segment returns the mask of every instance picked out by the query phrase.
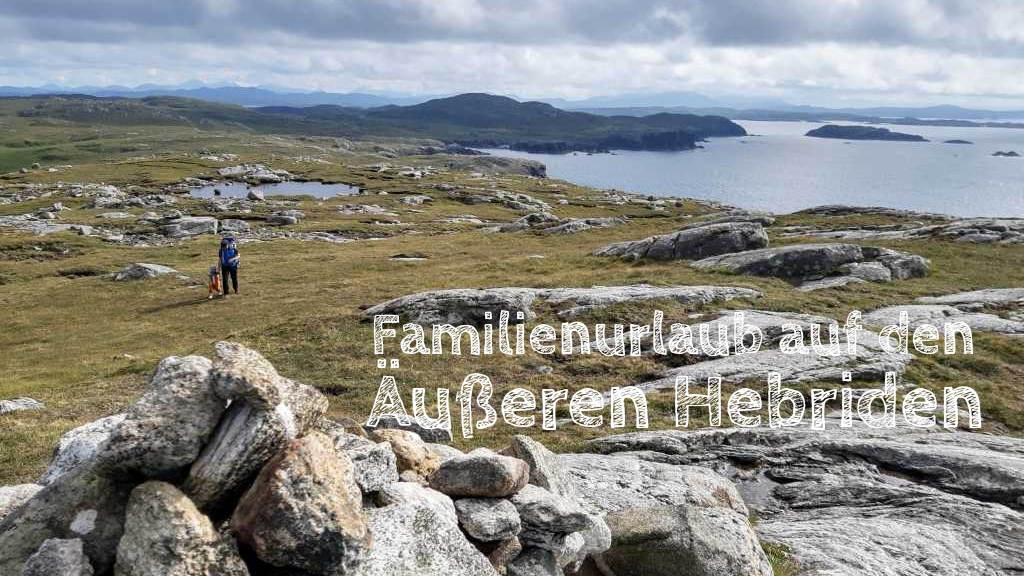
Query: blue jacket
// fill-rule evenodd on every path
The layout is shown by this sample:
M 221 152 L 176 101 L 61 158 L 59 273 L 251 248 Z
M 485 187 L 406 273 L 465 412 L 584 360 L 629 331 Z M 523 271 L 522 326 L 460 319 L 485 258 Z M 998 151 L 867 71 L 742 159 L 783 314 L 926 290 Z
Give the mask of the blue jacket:
M 231 260 L 239 254 L 237 248 L 229 247 L 220 250 L 220 260 L 223 267 L 233 268 L 237 267 L 238 263 L 237 261 L 233 262 Z

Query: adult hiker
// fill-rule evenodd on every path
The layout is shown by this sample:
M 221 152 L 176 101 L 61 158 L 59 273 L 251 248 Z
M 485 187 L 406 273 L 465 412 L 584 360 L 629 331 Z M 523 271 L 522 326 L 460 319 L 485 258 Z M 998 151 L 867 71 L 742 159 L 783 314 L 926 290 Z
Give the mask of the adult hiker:
M 221 268 L 221 280 L 223 288 L 223 294 L 226 296 L 229 292 L 229 284 L 234 290 L 235 294 L 238 294 L 238 279 L 237 274 L 240 257 L 234 237 L 227 237 L 222 239 L 219 252 L 219 261 Z

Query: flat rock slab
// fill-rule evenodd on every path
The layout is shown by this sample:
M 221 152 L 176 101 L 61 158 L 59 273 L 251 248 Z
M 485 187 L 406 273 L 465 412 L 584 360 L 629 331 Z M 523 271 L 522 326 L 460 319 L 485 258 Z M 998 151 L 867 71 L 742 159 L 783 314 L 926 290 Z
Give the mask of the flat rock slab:
M 995 289 L 985 289 L 940 296 L 916 298 L 915 302 L 921 304 L 935 304 L 956 306 L 967 305 L 974 305 L 998 307 L 1020 305 L 1024 305 L 1024 288 L 999 288 Z
M 782 236 L 828 239 L 867 240 L 907 240 L 929 238 L 940 238 L 969 243 L 986 243 L 1018 244 L 1024 242 L 1024 219 L 1004 218 L 969 218 L 937 223 L 911 222 L 891 225 L 838 228 L 816 228 L 787 231 Z M 907 213 L 909 214 L 892 214 L 899 217 L 919 217 L 934 220 L 936 215 Z
M 498 322 L 500 311 L 510 311 L 509 322 L 513 324 L 528 322 L 537 316 L 531 307 L 535 300 L 542 299 L 561 308 L 558 313 L 563 316 L 570 316 L 618 303 L 670 298 L 685 305 L 703 305 L 717 301 L 726 301 L 736 298 L 760 298 L 762 294 L 754 290 L 735 287 L 705 286 L 684 286 L 658 287 L 641 284 L 624 286 L 596 286 L 588 288 L 564 288 L 546 289 L 517 287 L 478 289 L 458 289 L 423 292 L 400 297 L 374 306 L 364 311 L 367 318 L 380 314 L 398 314 L 402 321 L 425 325 L 450 323 L 456 325 L 465 324 L 477 326 Z
M 787 544 L 801 567 L 801 574 L 850 576 L 872 573 L 885 566 L 885 574 L 1000 575 L 1024 571 L 1024 515 L 1020 511 L 1024 489 L 1024 440 L 969 433 L 859 427 L 841 430 L 838 425 L 820 432 L 804 427 L 774 429 L 770 428 L 630 433 L 593 440 L 588 449 L 605 454 L 631 455 L 673 466 L 699 465 L 712 469 L 736 482 L 750 509 L 761 519 L 755 527 L 762 541 Z
M 919 325 L 928 324 L 938 326 L 941 332 L 943 323 L 952 322 L 964 322 L 973 330 L 1010 335 L 1024 335 L 1024 321 L 1005 319 L 994 314 L 966 311 L 953 306 L 934 304 L 915 304 L 881 308 L 865 313 L 863 317 L 863 323 L 870 325 L 885 326 L 899 323 L 901 312 L 907 312 L 910 330 L 915 330 Z
M 150 263 L 136 263 L 126 267 L 117 273 L 114 277 L 114 281 L 119 282 L 138 280 L 156 277 L 169 274 L 178 274 L 178 271 L 173 268 L 162 265 Z
M 719 269 L 742 274 L 800 280 L 814 280 L 838 274 L 876 281 L 899 280 L 927 275 L 930 263 L 920 256 L 888 249 L 841 243 L 822 243 L 818 244 L 800 244 L 742 252 L 706 258 L 692 263 L 693 267 L 703 270 Z M 861 266 L 853 266 L 861 263 L 878 263 L 888 270 L 889 278 L 880 278 L 876 273 L 867 278 Z
M 22 397 L 9 400 L 0 400 L 0 415 L 22 411 L 42 410 L 46 407 L 42 402 L 28 397 Z
M 737 384 L 747 380 L 763 380 L 769 372 L 779 372 L 784 382 L 792 382 L 841 379 L 844 372 L 850 372 L 855 380 L 879 380 L 887 371 L 902 374 L 913 359 L 912 355 L 885 351 L 880 346 L 878 333 L 867 330 L 858 331 L 856 348 L 850 352 L 841 329 L 840 334 L 840 354 L 836 356 L 824 356 L 811 352 L 807 354 L 784 354 L 776 345 L 784 334 L 783 324 L 799 325 L 807 336 L 810 326 L 819 324 L 823 341 L 828 341 L 828 325 L 838 323 L 830 318 L 813 315 L 752 310 L 744 312 L 744 323 L 759 328 L 766 338 L 758 352 L 736 355 L 731 347 L 727 357 L 710 357 L 698 355 L 695 363 L 667 370 L 662 378 L 638 385 L 645 390 L 673 388 L 678 377 L 688 377 L 695 386 L 702 386 L 710 376 L 720 376 L 723 382 Z M 712 338 L 716 338 L 720 326 L 724 326 L 730 342 L 734 340 L 734 320 L 736 311 L 728 311 L 707 322 Z M 690 330 L 699 331 L 699 325 L 693 325 Z

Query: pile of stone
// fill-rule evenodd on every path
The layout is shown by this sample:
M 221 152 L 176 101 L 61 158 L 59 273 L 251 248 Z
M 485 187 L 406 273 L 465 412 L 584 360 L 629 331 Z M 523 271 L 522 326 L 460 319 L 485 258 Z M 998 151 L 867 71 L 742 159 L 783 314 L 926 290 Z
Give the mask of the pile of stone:
M 0 574 L 104 574 L 281 574 L 418 576 L 424 574 L 556 576 L 609 547 L 611 535 L 600 514 L 586 511 L 576 499 L 573 483 L 552 452 L 527 437 L 517 437 L 501 455 L 482 448 L 466 454 L 445 445 L 429 444 L 409 429 L 381 427 L 368 432 L 353 422 L 339 423 L 324 418 L 329 402 L 315 388 L 286 379 L 260 354 L 234 343 L 220 342 L 213 361 L 197 356 L 166 358 L 160 362 L 141 398 L 124 413 L 88 424 L 64 435 L 40 483 L 0 489 Z

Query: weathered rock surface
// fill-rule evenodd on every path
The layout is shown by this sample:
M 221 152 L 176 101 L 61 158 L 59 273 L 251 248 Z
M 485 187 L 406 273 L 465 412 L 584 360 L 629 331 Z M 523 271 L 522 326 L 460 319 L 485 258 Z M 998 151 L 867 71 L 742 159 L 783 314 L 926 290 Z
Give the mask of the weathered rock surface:
M 170 267 L 149 263 L 137 263 L 128 266 L 117 273 L 113 279 L 118 282 L 137 280 L 156 277 L 168 274 L 177 274 L 178 271 Z
M 825 289 L 836 288 L 854 284 L 864 283 L 866 281 L 861 278 L 849 275 L 841 276 L 830 276 L 818 279 L 803 281 L 796 285 L 795 289 L 802 292 L 807 292 Z
M 431 443 L 444 443 L 451 442 L 453 438 L 451 430 L 438 428 L 432 429 L 425 428 L 417 423 L 413 418 L 408 425 L 402 424 L 397 418 L 389 417 L 380 419 L 374 428 L 366 427 L 367 431 L 371 431 L 374 429 L 400 429 L 415 433 L 426 442 Z
M 608 218 L 591 218 L 569 219 L 552 226 L 544 228 L 540 232 L 544 234 L 559 235 L 572 234 L 586 231 L 594 229 L 606 228 L 624 224 L 627 221 L 623 218 L 606 217 Z
M 233 402 L 222 418 L 197 459 L 193 462 L 182 488 L 202 510 L 216 510 L 234 499 L 273 456 L 281 451 L 293 440 L 313 428 L 327 411 L 328 405 L 326 398 L 311 386 L 297 383 L 280 377 L 276 385 L 281 402 L 271 409 L 262 409 L 246 401 Z
M 102 573 L 113 564 L 115 551 L 123 532 L 124 511 L 132 485 L 113 480 L 98 473 L 94 463 L 88 463 L 61 476 L 3 519 L 0 525 L 0 574 L 18 574 L 25 561 L 47 540 L 53 538 L 71 539 L 78 538 L 82 540 L 86 554 L 91 560 L 98 573 Z
M 461 156 L 449 157 L 445 165 L 450 169 L 473 171 L 488 175 L 509 174 L 518 174 L 540 178 L 546 178 L 546 166 L 542 163 L 535 160 L 502 157 L 490 155 L 480 156 Z
M 416 503 L 431 508 L 437 512 L 440 517 L 454 524 L 458 523 L 457 510 L 453 501 L 450 497 L 440 492 L 416 483 L 397 481 L 380 490 L 377 496 L 378 503 L 382 506 L 388 506 L 398 504 Z
M 736 482 L 750 509 L 761 519 L 755 528 L 763 540 L 788 545 L 801 567 L 801 573 L 814 576 L 855 575 L 868 573 L 957 575 L 962 574 L 1007 575 L 1024 570 L 1024 516 L 1020 511 L 1024 485 L 1024 440 L 959 432 L 857 427 L 842 430 L 834 420 L 821 432 L 804 427 L 776 429 L 763 428 L 696 431 L 649 432 L 608 437 L 592 441 L 591 449 L 605 454 L 620 453 L 668 465 L 699 465 L 711 468 Z
M 272 565 L 297 567 L 313 574 L 324 575 L 351 573 L 358 566 L 370 547 L 372 538 L 362 514 L 361 495 L 355 482 L 352 464 L 344 455 L 336 453 L 330 439 L 321 433 L 314 432 L 293 442 L 287 449 L 271 459 L 239 502 L 231 519 L 231 526 L 238 539 L 248 545 L 262 561 Z
M 460 289 L 423 292 L 397 298 L 372 307 L 365 311 L 366 317 L 382 314 L 398 314 L 401 321 L 426 325 L 433 324 L 444 324 L 481 326 L 487 323 L 496 322 L 500 311 L 505 310 L 510 312 L 510 323 L 523 323 L 536 317 L 530 308 L 535 296 L 535 290 L 526 288 L 493 288 L 484 290 L 472 289 Z M 522 313 L 524 318 L 518 318 L 517 313 Z M 491 319 L 484 318 L 491 314 Z
M 7 516 L 11 514 L 41 490 L 44 486 L 37 484 L 20 484 L 22 485 L 6 486 L 0 487 L 0 523 Z
M 572 316 L 608 306 L 613 304 L 660 299 L 672 300 L 687 306 L 699 306 L 717 302 L 729 301 L 738 298 L 760 298 L 762 294 L 754 290 L 744 288 L 712 286 L 678 286 L 660 287 L 641 284 L 626 286 L 597 286 L 589 288 L 564 288 L 539 290 L 537 295 L 551 304 L 559 305 L 559 316 Z
M 688 305 L 702 305 L 717 301 L 726 301 L 736 298 L 759 298 L 760 292 L 743 288 L 708 286 L 689 286 L 657 287 L 643 284 L 627 286 L 544 289 L 522 288 L 458 289 L 418 293 L 394 299 L 367 309 L 364 314 L 370 318 L 379 314 L 399 314 L 401 322 L 411 322 L 425 325 L 450 323 L 456 325 L 465 324 L 477 326 L 498 322 L 499 312 L 505 310 L 510 312 L 509 322 L 513 324 L 527 322 L 537 317 L 530 307 L 538 297 L 561 308 L 560 315 L 571 316 L 618 303 L 656 299 L 670 299 Z M 492 318 L 485 318 L 489 312 Z
M 141 484 L 133 490 L 127 508 L 125 522 L 125 535 L 117 546 L 116 576 L 182 576 L 201 575 L 248 576 L 249 572 L 233 543 L 219 534 L 209 519 L 200 513 L 189 499 L 172 485 L 157 480 Z
M 508 576 L 559 576 L 563 573 L 558 565 L 554 553 L 548 550 L 536 548 L 531 548 L 526 550 L 508 565 Z
M 213 362 L 212 380 L 213 388 L 224 400 L 238 401 L 243 400 L 260 409 L 271 409 L 279 404 L 281 400 L 278 383 L 281 379 L 276 370 L 261 354 L 238 343 L 222 341 L 215 345 L 216 355 Z
M 834 227 L 820 228 L 804 227 L 781 231 L 783 236 L 794 237 L 798 236 L 827 239 L 872 240 L 905 240 L 931 238 L 947 239 L 958 242 L 1016 244 L 1024 242 L 1024 219 L 1016 218 L 980 218 L 954 219 L 946 215 L 922 214 L 895 210 L 889 215 L 901 218 L 912 218 L 916 220 L 903 223 L 849 227 Z M 843 210 L 837 216 L 845 215 L 850 210 L 857 210 L 847 207 L 838 207 Z
M 374 544 L 359 569 L 358 576 L 416 576 L 449 574 L 463 576 L 494 576 L 498 574 L 484 555 L 469 543 L 453 522 L 448 521 L 433 507 L 418 502 L 406 502 L 368 511 L 369 527 L 374 536 Z
M 182 472 L 196 459 L 212 433 L 224 411 L 225 403 L 214 391 L 211 385 L 211 364 L 208 359 L 196 356 L 164 358 L 159 364 L 141 398 L 128 409 L 125 419 L 115 429 L 98 451 L 97 460 L 101 469 L 114 476 L 133 475 L 149 478 L 167 478 Z
M 738 273 L 762 276 L 770 276 L 786 278 L 799 278 L 828 275 L 842 265 L 863 261 L 864 257 L 860 246 L 849 244 L 799 244 L 751 251 L 708 258 L 697 261 L 692 264 L 695 268 L 702 269 L 722 268 Z
M 167 221 L 161 226 L 162 233 L 169 238 L 185 238 L 205 234 L 217 234 L 219 227 L 219 222 L 216 217 L 200 216 L 186 216 L 179 218 Z
M 542 228 L 554 225 L 562 221 L 562 219 L 549 212 L 540 211 L 528 214 L 516 220 L 510 224 L 503 226 L 498 230 L 501 232 L 515 232 L 535 228 Z
M 730 481 L 712 470 L 694 465 L 674 465 L 647 460 L 644 452 L 627 453 L 611 440 L 594 449 L 607 454 L 563 454 L 558 457 L 573 478 L 578 490 L 577 500 L 584 509 L 593 514 L 602 514 L 635 507 L 652 508 L 660 506 L 671 507 L 685 505 L 703 508 L 721 507 L 730 509 L 743 516 L 747 516 L 749 512 L 735 485 Z M 650 446 L 642 450 L 658 450 L 668 453 L 679 449 L 680 442 L 671 437 L 649 439 Z
M 126 418 L 126 414 L 116 414 L 92 422 L 74 429 L 61 436 L 46 471 L 40 479 L 38 484 L 45 485 L 52 483 L 55 479 L 88 461 L 92 460 L 101 444 L 108 439 L 113 432 Z
M 613 256 L 628 260 L 694 260 L 731 253 L 765 248 L 769 244 L 767 235 L 760 224 L 745 222 L 729 222 L 688 227 L 674 233 L 650 237 L 643 240 L 610 244 L 598 250 L 593 254 L 600 256 Z
M 399 475 L 396 456 L 389 442 L 376 443 L 366 438 L 347 433 L 342 428 L 324 431 L 332 440 L 336 451 L 343 452 L 353 463 L 356 483 L 363 493 L 373 493 L 383 489 L 399 480 Z
M 22 411 L 26 411 L 41 410 L 45 408 L 45 405 L 37 400 L 25 397 L 8 400 L 0 400 L 0 415 Z
M 508 539 L 519 534 L 522 528 L 520 517 L 516 507 L 513 502 L 506 499 L 496 498 L 464 498 L 455 502 L 459 523 L 468 535 L 479 541 L 486 542 L 500 541 Z
M 512 496 L 511 500 L 519 514 L 525 531 L 558 534 L 566 534 L 580 531 L 588 527 L 589 523 L 588 515 L 578 504 L 575 499 L 568 498 L 556 495 L 542 488 L 532 485 L 526 485 L 518 492 Z M 524 534 L 524 539 L 529 535 Z
M 250 232 L 250 226 L 247 221 L 239 219 L 223 219 L 219 221 L 219 231 L 223 233 L 228 232 L 232 232 L 236 233 L 243 232 Z
M 847 264 L 839 267 L 839 272 L 844 275 L 853 277 L 864 281 L 873 282 L 889 282 L 893 278 L 891 270 L 879 262 L 863 262 L 859 263 Z
M 500 455 L 484 450 L 477 450 L 469 454 L 451 459 L 445 462 L 431 475 L 429 480 L 432 488 L 453 497 L 508 497 L 518 492 L 527 484 L 529 477 L 529 467 L 524 461 L 514 458 Z
M 923 304 L 949 305 L 959 307 L 964 305 L 982 307 L 986 306 L 999 307 L 1020 305 L 1024 307 L 1024 288 L 1004 288 L 1000 289 L 986 289 L 932 297 L 921 297 L 916 299 L 916 303 Z
M 922 324 L 931 324 L 940 328 L 946 322 L 964 321 L 972 330 L 991 332 L 1009 335 L 1024 335 L 1024 321 L 1007 319 L 988 313 L 967 311 L 951 306 L 935 304 L 915 304 L 880 308 L 864 314 L 863 319 L 864 324 L 883 326 L 899 323 L 901 312 L 907 312 L 911 332 Z
M 929 263 L 923 257 L 887 249 L 835 243 L 831 244 L 801 244 L 723 255 L 696 261 L 692 265 L 699 269 L 725 269 L 736 273 L 792 279 L 813 279 L 841 272 L 844 267 L 867 262 L 878 262 L 888 269 L 893 279 L 905 279 L 927 275 Z
M 730 355 L 725 357 L 706 357 L 700 349 L 694 363 L 666 370 L 664 377 L 639 385 L 646 390 L 673 387 L 677 377 L 686 376 L 696 383 L 706 382 L 709 376 L 721 376 L 724 383 L 737 383 L 751 379 L 763 379 L 768 372 L 779 372 L 784 382 L 805 381 L 839 380 L 844 372 L 850 372 L 853 379 L 878 381 L 887 371 L 902 374 L 913 359 L 912 355 L 885 351 L 880 345 L 878 333 L 867 330 L 857 330 L 857 346 L 851 351 L 848 347 L 844 332 L 840 329 L 840 354 L 833 356 L 814 353 L 802 354 L 787 354 L 782 352 L 777 344 L 785 333 L 782 325 L 789 324 L 800 326 L 806 338 L 813 325 L 821 325 L 822 342 L 828 342 L 828 325 L 838 323 L 833 319 L 821 316 L 768 311 L 744 310 L 744 323 L 760 328 L 766 339 L 757 353 L 734 354 L 734 312 L 723 312 L 719 317 L 707 322 L 709 333 L 716 342 L 720 325 L 724 325 L 729 342 Z M 690 327 L 695 333 L 700 329 L 700 325 Z
M 220 176 L 225 178 L 249 182 L 254 184 L 261 183 L 278 183 L 292 178 L 291 174 L 284 170 L 274 170 L 262 164 L 245 164 L 235 166 L 219 168 L 217 172 Z
M 601 567 L 617 575 L 670 576 L 680 573 L 680 566 L 692 567 L 693 573 L 709 576 L 773 576 L 772 568 L 746 518 L 729 510 L 719 508 L 699 509 L 686 506 L 671 507 L 633 508 L 609 514 L 607 520 L 612 533 L 612 548 L 600 555 L 598 562 Z
M 55 539 L 45 540 L 37 552 L 28 559 L 22 572 L 22 576 L 93 576 L 94 572 L 88 558 L 84 554 L 83 545 L 80 539 Z
M 572 477 L 562 467 L 557 455 L 552 452 L 542 444 L 527 436 L 517 435 L 512 438 L 510 447 L 512 455 L 527 463 L 530 469 L 529 483 L 542 488 L 556 495 L 571 498 L 575 496 L 575 488 Z
M 410 471 L 424 478 L 434 473 L 440 465 L 440 461 L 418 435 L 404 430 L 396 429 L 377 429 L 372 432 L 371 438 L 376 441 L 389 443 L 395 455 L 397 468 L 400 473 Z

